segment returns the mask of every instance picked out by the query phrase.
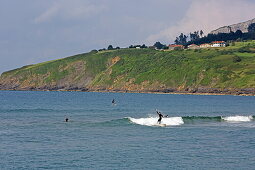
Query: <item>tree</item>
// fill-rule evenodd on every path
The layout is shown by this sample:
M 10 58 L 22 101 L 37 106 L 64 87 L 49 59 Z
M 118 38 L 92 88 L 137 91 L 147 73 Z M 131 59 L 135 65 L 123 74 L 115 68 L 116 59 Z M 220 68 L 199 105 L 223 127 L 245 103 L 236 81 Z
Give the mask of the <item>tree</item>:
M 249 25 L 248 30 L 249 33 L 255 33 L 255 23 L 253 23 Z
M 204 33 L 201 29 L 200 32 L 200 37 L 202 37 Z
M 154 46 L 158 49 L 162 49 L 164 45 L 159 42 L 157 42 L 152 46 Z
M 148 47 L 144 44 L 140 47 L 142 48 L 146 48 Z
M 179 37 L 176 37 L 175 42 L 174 40 L 175 44 L 180 44 Z
M 113 50 L 114 49 L 112 45 L 109 45 L 107 49 L 109 50 Z
M 187 40 L 188 36 L 187 36 L 182 33 L 178 36 L 180 37 L 176 37 L 175 44 L 181 45 L 185 45 L 187 42 Z
M 103 49 L 99 49 L 98 51 L 105 51 L 106 49 L 104 47 Z
M 187 36 L 182 33 L 181 34 L 179 37 L 180 43 L 181 44 L 183 45 L 187 43 Z
M 191 41 L 195 41 L 200 38 L 199 33 L 199 31 L 194 31 L 194 33 L 190 33 L 190 39 Z
M 241 38 L 243 33 L 242 32 L 241 30 L 237 30 L 235 33 L 235 35 L 239 38 Z
M 164 45 L 163 45 L 162 49 L 166 50 L 167 48 L 168 50 L 168 46 Z
M 95 48 L 94 50 L 89 51 L 92 53 L 97 53 L 98 52 Z

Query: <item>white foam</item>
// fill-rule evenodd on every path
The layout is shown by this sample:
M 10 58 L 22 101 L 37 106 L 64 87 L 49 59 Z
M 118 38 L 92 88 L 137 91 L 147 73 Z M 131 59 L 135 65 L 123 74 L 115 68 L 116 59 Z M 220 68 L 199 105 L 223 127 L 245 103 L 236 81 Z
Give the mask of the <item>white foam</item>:
M 227 117 L 222 117 L 223 120 L 231 122 L 249 122 L 253 120 L 253 116 L 229 116 Z
M 133 118 L 129 117 L 128 119 L 132 122 L 140 125 L 153 126 L 159 125 L 158 124 L 158 117 L 141 118 Z M 184 124 L 184 122 L 182 118 L 183 117 L 169 117 L 167 118 L 163 118 L 161 122 L 161 124 L 166 124 L 166 126 L 176 126 Z

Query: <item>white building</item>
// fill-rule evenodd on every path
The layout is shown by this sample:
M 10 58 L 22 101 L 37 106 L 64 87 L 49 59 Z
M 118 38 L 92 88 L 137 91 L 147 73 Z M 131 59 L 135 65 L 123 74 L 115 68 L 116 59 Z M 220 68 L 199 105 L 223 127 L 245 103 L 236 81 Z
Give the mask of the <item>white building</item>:
M 223 41 L 216 41 L 212 42 L 211 48 L 212 47 L 226 47 L 226 43 Z
M 203 48 L 207 48 L 211 47 L 211 44 L 207 43 L 203 44 L 202 44 L 198 47 Z
M 199 46 L 195 44 L 192 44 L 188 46 L 188 49 L 199 49 L 200 47 Z

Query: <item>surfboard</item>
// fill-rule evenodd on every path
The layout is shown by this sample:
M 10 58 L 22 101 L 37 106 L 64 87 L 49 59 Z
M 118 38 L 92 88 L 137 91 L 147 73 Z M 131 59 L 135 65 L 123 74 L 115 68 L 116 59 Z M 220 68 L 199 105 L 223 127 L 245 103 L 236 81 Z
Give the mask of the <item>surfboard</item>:
M 165 127 L 167 125 L 165 124 L 155 124 L 155 126 Z

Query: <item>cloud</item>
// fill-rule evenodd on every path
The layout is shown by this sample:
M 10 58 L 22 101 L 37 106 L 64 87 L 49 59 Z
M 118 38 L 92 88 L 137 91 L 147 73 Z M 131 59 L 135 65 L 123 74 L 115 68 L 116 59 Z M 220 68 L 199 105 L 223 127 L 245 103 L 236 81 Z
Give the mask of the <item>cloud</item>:
M 255 17 L 254 13 L 255 5 L 255 1 L 245 0 L 206 0 L 208 1 L 202 0 L 193 0 L 183 19 L 179 21 L 177 25 L 168 28 L 163 30 L 158 33 L 150 35 L 146 40 L 149 44 L 158 41 L 163 41 L 170 42 L 174 40 L 176 36 L 177 36 L 181 33 L 187 34 L 194 31 L 199 30 L 203 30 L 206 34 L 213 30 L 226 25 L 229 25 L 245 21 L 251 19 Z
M 85 0 L 71 0 L 73 1 L 67 0 L 57 0 L 52 3 L 51 6 L 42 13 L 37 17 L 34 20 L 35 23 L 41 23 L 50 21 L 56 18 L 61 19 L 67 20 L 80 19 L 85 19 L 89 17 L 91 17 L 107 9 L 105 5 L 99 4 L 91 4 L 89 1 Z

